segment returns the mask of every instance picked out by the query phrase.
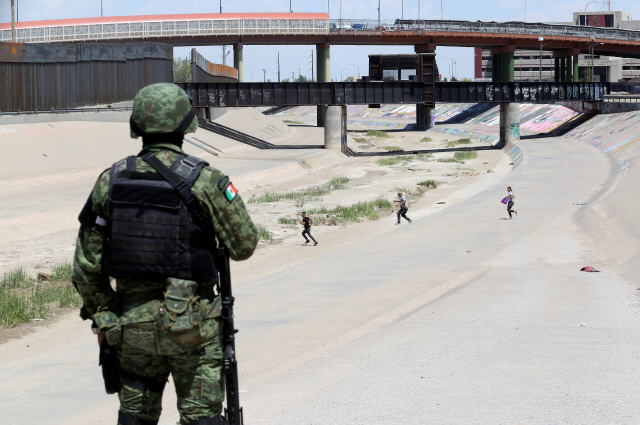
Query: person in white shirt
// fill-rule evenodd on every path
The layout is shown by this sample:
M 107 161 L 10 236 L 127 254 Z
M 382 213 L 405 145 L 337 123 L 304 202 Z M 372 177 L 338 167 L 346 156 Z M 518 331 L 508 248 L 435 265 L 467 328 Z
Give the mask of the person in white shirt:
M 404 196 L 402 192 L 398 192 L 398 200 L 394 200 L 394 202 L 398 202 L 400 208 L 398 212 L 397 213 L 397 221 L 396 225 L 400 225 L 401 224 L 400 219 L 401 216 L 407 220 L 410 224 L 413 221 L 405 215 L 408 210 L 408 203 L 406 197 L 407 196 Z
M 509 215 L 509 219 L 512 219 L 512 212 L 516 214 L 517 216 L 518 212 L 517 211 L 513 209 L 515 195 L 514 194 L 510 185 L 507 189 L 508 193 L 506 197 L 508 200 L 507 207 L 507 211 Z

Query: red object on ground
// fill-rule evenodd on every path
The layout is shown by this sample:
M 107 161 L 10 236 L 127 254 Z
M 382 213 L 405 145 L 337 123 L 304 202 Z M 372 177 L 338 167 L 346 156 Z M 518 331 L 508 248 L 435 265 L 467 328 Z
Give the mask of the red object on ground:
M 597 270 L 594 268 L 590 266 L 586 266 L 581 269 L 581 271 L 588 272 L 599 272 L 599 270 Z

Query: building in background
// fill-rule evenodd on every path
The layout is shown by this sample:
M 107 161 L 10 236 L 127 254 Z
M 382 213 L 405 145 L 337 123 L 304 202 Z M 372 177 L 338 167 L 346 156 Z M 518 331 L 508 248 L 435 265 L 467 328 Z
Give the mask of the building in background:
M 596 55 L 593 58 L 594 73 L 595 81 L 627 81 L 640 78 L 640 59 L 633 59 Z M 573 22 L 555 22 L 551 24 L 564 25 L 582 25 L 633 30 L 640 30 L 640 20 L 632 20 L 629 12 L 624 11 L 617 11 L 573 12 Z M 540 77 L 540 50 L 517 50 L 514 55 L 514 76 L 516 81 L 538 81 Z M 476 81 L 490 81 L 492 77 L 492 56 L 489 48 L 476 47 L 474 52 L 475 76 Z M 542 50 L 542 81 L 554 81 L 554 60 L 552 52 Z M 591 55 L 579 55 L 579 74 L 581 79 L 588 77 L 588 70 L 592 67 Z

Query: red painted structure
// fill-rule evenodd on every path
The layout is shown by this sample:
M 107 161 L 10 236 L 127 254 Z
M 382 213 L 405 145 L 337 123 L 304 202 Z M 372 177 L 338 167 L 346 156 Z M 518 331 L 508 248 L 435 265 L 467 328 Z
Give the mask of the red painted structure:
M 142 37 L 127 36 L 96 39 L 89 34 L 82 41 L 118 43 L 140 40 L 161 42 L 176 46 L 227 45 L 239 43 L 261 45 L 286 44 L 314 44 L 327 43 L 337 45 L 415 45 L 428 44 L 442 46 L 471 47 L 490 47 L 510 46 L 519 49 L 539 49 L 538 35 L 544 34 L 545 50 L 556 51 L 560 50 L 579 49 L 581 53 L 588 54 L 591 41 L 588 37 L 572 35 L 573 29 L 592 30 L 585 27 L 555 25 L 551 33 L 531 31 L 525 27 L 526 23 L 514 22 L 505 23 L 453 21 L 424 21 L 425 27 L 406 30 L 402 27 L 391 28 L 387 26 L 376 28 L 377 22 L 358 30 L 348 29 L 332 21 L 330 25 L 327 13 L 258 13 L 220 14 L 198 14 L 146 15 L 22 22 L 15 24 L 18 30 L 52 27 L 66 27 L 76 25 L 108 25 L 150 23 L 164 24 L 170 21 L 185 23 L 207 20 L 220 22 L 236 20 L 240 22 L 246 21 L 265 22 L 263 26 L 254 26 L 250 30 L 228 31 L 221 30 L 214 33 L 182 34 L 151 33 Z M 595 46 L 596 54 L 640 59 L 640 36 L 638 31 L 627 31 L 631 38 L 599 35 L 596 31 Z M 304 21 L 316 26 L 306 31 L 298 27 L 270 27 L 265 23 L 289 22 L 293 20 Z M 0 28 L 5 34 L 10 29 L 10 23 L 1 23 Z M 64 43 L 75 42 L 63 40 L 32 41 L 22 40 L 26 42 L 57 42 Z M 534 24 L 542 28 L 551 26 L 546 24 Z

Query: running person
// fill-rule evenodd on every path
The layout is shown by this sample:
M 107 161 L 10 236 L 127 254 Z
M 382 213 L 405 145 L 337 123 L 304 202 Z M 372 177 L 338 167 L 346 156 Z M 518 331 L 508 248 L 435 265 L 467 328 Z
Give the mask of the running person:
M 514 212 L 517 216 L 518 212 L 517 211 L 513 209 L 515 195 L 514 194 L 510 185 L 507 189 L 508 193 L 506 197 L 508 199 L 507 210 L 507 211 L 509 215 L 509 219 L 512 219 L 512 212 Z
M 400 208 L 398 212 L 397 213 L 397 221 L 396 225 L 400 225 L 401 224 L 400 219 L 401 216 L 406 219 L 410 224 L 412 221 L 409 217 L 405 216 L 408 210 L 408 203 L 406 197 L 402 192 L 398 192 L 398 196 L 399 198 L 398 200 L 394 200 L 394 202 L 398 202 Z
M 307 234 L 314 242 L 314 246 L 318 245 L 318 243 L 313 237 L 310 232 L 311 224 L 312 226 L 313 220 L 309 217 L 307 217 L 306 212 L 302 212 L 302 219 L 299 223 L 304 225 L 304 229 L 302 233 L 302 235 L 305 239 L 306 240 L 305 244 L 307 244 L 311 241 L 307 238 Z

